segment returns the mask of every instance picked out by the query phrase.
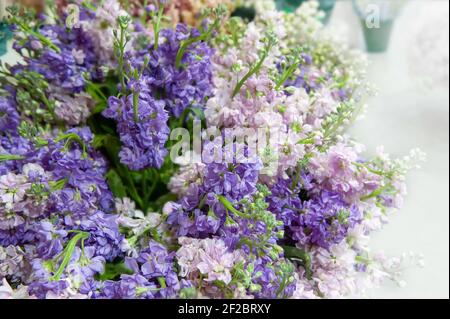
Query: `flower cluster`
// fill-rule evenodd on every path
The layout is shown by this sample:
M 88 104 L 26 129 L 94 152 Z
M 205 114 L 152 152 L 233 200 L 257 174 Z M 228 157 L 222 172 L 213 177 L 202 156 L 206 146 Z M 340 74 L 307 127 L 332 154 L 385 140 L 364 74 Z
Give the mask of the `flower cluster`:
M 255 19 L 231 17 L 218 2 L 228 4 L 232 1 L 150 1 L 145 9 L 138 0 L 123 5 L 117 0 L 95 1 L 59 0 L 57 8 L 37 17 L 15 6 L 9 10 L 9 20 L 15 35 L 14 48 L 23 58 L 18 65 L 0 65 L 0 293 L 0 298 L 80 298 L 111 299 L 197 298 L 332 298 L 359 297 L 388 278 L 400 284 L 404 261 L 421 264 L 420 258 L 412 254 L 393 259 L 369 249 L 368 236 L 387 222 L 390 213 L 401 207 L 406 192 L 405 176 L 424 156 L 417 149 L 403 159 L 393 160 L 380 148 L 374 157 L 365 156 L 365 150 L 343 132 L 362 110 L 361 98 L 369 89 L 364 80 L 365 58 L 349 50 L 322 27 L 316 1 L 308 1 L 294 13 L 277 12 L 272 1 L 253 1 Z M 196 124 L 207 125 L 207 130 L 198 132 Z M 172 137 L 185 132 L 178 144 Z
M 174 260 L 174 253 L 168 253 L 166 248 L 160 244 L 154 242 L 150 242 L 147 248 L 140 251 L 139 255 L 135 258 L 126 257 L 125 262 L 126 267 L 131 270 L 131 274 L 126 274 L 122 275 L 119 281 L 106 281 L 100 289 L 102 297 L 113 299 L 143 299 L 166 298 L 174 298 L 178 296 L 180 289 L 189 286 L 188 282 L 180 282 L 177 274 L 174 269 L 173 258 Z
M 211 57 L 213 50 L 202 40 L 207 38 L 213 30 L 213 26 L 207 26 L 205 30 L 191 29 L 181 24 L 177 25 L 176 30 L 168 29 L 159 30 L 161 16 L 157 16 L 154 28 L 154 39 L 149 39 L 145 32 L 141 32 L 134 41 L 137 48 L 126 52 L 129 23 L 128 19 L 121 17 L 120 22 L 120 35 L 115 34 L 116 40 L 115 46 L 119 65 L 119 70 L 121 79 L 119 87 L 126 96 L 120 98 L 112 97 L 108 100 L 109 107 L 102 113 L 106 117 L 116 120 L 118 124 L 117 128 L 123 146 L 120 154 L 121 162 L 131 169 L 136 171 L 152 167 L 160 169 L 168 152 L 165 147 L 170 131 L 168 125 L 169 115 L 182 120 L 186 110 L 192 107 L 202 106 L 205 100 L 211 93 L 212 72 L 211 67 Z
M 149 167 L 154 167 L 161 168 L 165 157 L 167 153 L 165 146 L 170 131 L 167 125 L 168 115 L 164 108 L 164 103 L 160 101 L 155 101 L 150 93 L 144 90 L 135 94 L 138 94 L 138 102 L 134 101 L 134 95 L 130 95 L 119 99 L 113 96 L 109 100 L 109 107 L 102 113 L 105 117 L 113 119 L 118 122 L 117 127 L 123 147 L 119 154 L 122 163 L 126 165 L 131 169 L 138 170 Z M 135 115 L 134 103 L 137 104 L 138 119 Z
M 319 194 L 314 194 L 314 190 L 320 189 L 316 185 L 312 186 L 308 176 L 302 176 L 306 182 L 295 186 L 295 181 L 289 180 L 281 180 L 272 187 L 272 194 L 269 199 L 271 211 L 275 213 L 283 222 L 286 227 L 288 240 L 303 246 L 308 245 L 314 245 L 325 248 L 328 248 L 343 241 L 346 237 L 349 229 L 352 229 L 357 224 L 361 222 L 362 216 L 357 205 L 345 203 L 339 193 L 333 193 L 323 189 Z
M 154 95 L 165 101 L 167 109 L 173 115 L 177 118 L 181 116 L 185 109 L 191 106 L 203 105 L 205 99 L 210 96 L 212 78 L 211 61 L 211 57 L 213 50 L 204 42 L 198 42 L 202 35 L 201 31 L 194 29 L 190 29 L 184 25 L 178 24 L 175 30 L 169 29 L 162 29 L 159 39 L 160 43 L 157 50 L 152 50 L 150 55 L 138 56 L 141 59 L 149 58 L 148 66 L 144 71 L 145 83 L 154 93 Z M 143 52 L 148 52 L 150 48 L 146 48 Z
M 23 64 L 13 66 L 7 73 L 20 82 L 14 88 L 19 109 L 23 112 L 32 116 L 36 120 L 59 122 L 63 122 L 73 126 L 85 123 L 94 104 L 92 97 L 84 92 L 86 85 L 85 78 L 96 79 L 102 76 L 101 67 L 102 63 L 95 50 L 95 41 L 88 31 L 80 25 L 68 27 L 64 19 L 58 19 L 56 24 L 49 24 L 45 22 L 53 17 L 41 15 L 35 22 L 30 22 L 25 18 L 18 16 L 17 8 L 10 8 L 12 16 L 11 21 L 17 29 L 17 35 L 21 37 L 20 40 L 14 42 L 14 48 L 23 58 Z M 92 12 L 84 11 L 79 18 L 87 21 L 92 19 Z M 40 33 L 33 32 L 30 28 L 40 28 Z M 34 106 L 28 104 L 31 99 Z
M 0 138 L 2 150 L 0 168 L 0 243 L 2 247 L 1 262 L 1 277 L 9 279 L 13 283 L 29 285 L 28 291 L 32 295 L 40 298 L 49 297 L 72 297 L 77 295 L 76 288 L 86 281 L 103 272 L 106 263 L 124 255 L 124 237 L 120 234 L 116 216 L 111 214 L 113 207 L 113 198 L 104 176 L 107 171 L 107 164 L 103 156 L 90 146 L 93 137 L 88 127 L 72 129 L 65 132 L 57 130 L 38 132 L 36 128 L 24 118 L 19 118 L 20 124 L 1 132 Z

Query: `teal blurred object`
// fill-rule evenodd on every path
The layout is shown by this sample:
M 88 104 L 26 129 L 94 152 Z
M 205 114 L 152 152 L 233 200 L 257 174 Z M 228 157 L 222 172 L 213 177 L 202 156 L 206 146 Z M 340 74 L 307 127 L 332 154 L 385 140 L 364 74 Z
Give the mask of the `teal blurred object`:
M 373 53 L 379 53 L 386 52 L 389 46 L 392 31 L 394 23 L 393 19 L 388 20 L 380 21 L 380 25 L 379 28 L 368 28 L 364 19 L 361 19 L 361 23 L 363 28 L 366 47 L 367 51 Z
M 275 0 L 276 2 L 277 9 L 281 11 L 292 12 L 293 12 L 304 2 L 309 1 L 307 0 Z M 330 18 L 332 13 L 335 6 L 336 0 L 319 0 L 320 6 L 318 8 L 326 14 L 322 20 L 323 24 L 327 24 Z
M 7 43 L 9 39 L 10 39 L 12 35 L 9 29 L 9 27 L 6 23 L 0 22 L 0 56 L 3 56 L 7 51 Z
M 353 0 L 353 7 L 360 19 L 363 30 L 367 51 L 371 53 L 380 53 L 388 51 L 391 36 L 394 26 L 396 18 L 406 1 L 400 0 L 396 1 L 384 0 Z

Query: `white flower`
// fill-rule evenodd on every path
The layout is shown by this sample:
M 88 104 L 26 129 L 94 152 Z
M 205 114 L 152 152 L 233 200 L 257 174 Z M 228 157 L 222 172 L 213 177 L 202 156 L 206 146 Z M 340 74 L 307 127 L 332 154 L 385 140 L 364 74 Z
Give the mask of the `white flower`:
M 2 282 L 2 286 L 0 286 L 0 299 L 32 299 L 29 295 L 27 291 L 28 287 L 24 286 L 20 286 L 19 288 L 14 290 L 9 284 L 5 278 L 3 278 Z

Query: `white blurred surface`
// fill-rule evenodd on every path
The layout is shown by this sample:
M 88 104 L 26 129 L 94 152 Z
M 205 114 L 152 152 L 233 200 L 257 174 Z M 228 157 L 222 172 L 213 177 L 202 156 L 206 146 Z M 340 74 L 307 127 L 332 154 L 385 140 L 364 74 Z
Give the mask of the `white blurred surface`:
M 388 283 L 370 295 L 375 298 L 449 298 L 449 137 L 448 40 L 449 2 L 442 0 L 419 0 L 408 2 L 396 20 L 389 49 L 386 53 L 370 55 L 371 65 L 368 72 L 368 80 L 378 87 L 378 95 L 368 100 L 369 109 L 366 117 L 355 124 L 351 131 L 352 135 L 367 146 L 369 152 L 374 152 L 377 145 L 384 145 L 387 151 L 396 156 L 406 155 L 410 149 L 418 147 L 428 154 L 428 160 L 420 170 L 412 172 L 408 178 L 409 192 L 404 208 L 394 215 L 385 229 L 373 236 L 372 245 L 375 249 L 380 249 L 391 255 L 399 255 L 404 252 L 412 251 L 423 254 L 425 258 L 425 267 L 406 270 L 405 277 L 408 284 L 404 289 Z M 364 49 L 361 28 L 357 19 L 353 12 L 351 1 L 338 1 L 330 23 L 329 27 L 337 30 L 343 26 L 347 28 L 347 35 L 354 46 Z

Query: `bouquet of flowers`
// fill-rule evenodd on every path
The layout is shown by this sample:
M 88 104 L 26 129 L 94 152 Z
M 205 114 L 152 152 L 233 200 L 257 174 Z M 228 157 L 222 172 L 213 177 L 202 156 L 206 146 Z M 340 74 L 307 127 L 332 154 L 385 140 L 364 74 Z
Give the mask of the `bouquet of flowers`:
M 338 298 L 359 296 L 385 279 L 400 281 L 404 262 L 420 263 L 420 257 L 409 253 L 393 259 L 369 250 L 367 237 L 386 223 L 389 214 L 401 206 L 405 193 L 405 175 L 423 156 L 416 150 L 403 159 L 393 160 L 381 148 L 373 159 L 364 156 L 364 148 L 344 132 L 364 107 L 363 99 L 369 88 L 364 81 L 364 57 L 348 48 L 322 27 L 316 1 L 303 4 L 296 13 L 277 13 L 271 1 L 255 1 L 256 17 L 250 22 L 229 15 L 225 5 L 203 7 L 196 27 L 171 23 L 164 14 L 171 4 L 161 0 L 152 2 L 134 19 L 117 0 L 67 1 L 62 8 L 51 7 L 38 16 L 15 7 L 9 8 L 9 21 L 15 36 L 14 49 L 23 57 L 18 65 L 0 65 L 0 298 Z

